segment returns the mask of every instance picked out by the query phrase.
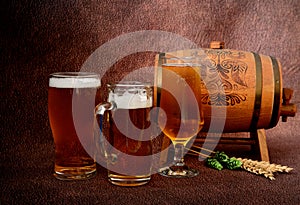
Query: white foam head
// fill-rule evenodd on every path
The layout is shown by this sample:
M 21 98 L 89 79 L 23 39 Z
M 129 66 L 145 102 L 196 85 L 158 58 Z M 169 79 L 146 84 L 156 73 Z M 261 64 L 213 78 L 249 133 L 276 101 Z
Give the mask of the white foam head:
M 148 95 L 144 92 L 142 91 L 145 89 L 140 89 L 138 93 L 131 93 L 127 91 L 125 92 L 121 95 L 117 93 L 112 93 L 112 91 L 109 95 L 109 99 L 108 100 L 109 102 L 114 101 L 119 109 L 132 109 L 145 108 L 152 107 L 152 96 L 146 96 Z
M 49 83 L 49 87 L 64 88 L 86 88 L 99 87 L 101 84 L 100 79 L 94 78 L 81 78 L 83 77 L 78 78 L 74 78 L 70 77 L 71 78 L 50 78 Z

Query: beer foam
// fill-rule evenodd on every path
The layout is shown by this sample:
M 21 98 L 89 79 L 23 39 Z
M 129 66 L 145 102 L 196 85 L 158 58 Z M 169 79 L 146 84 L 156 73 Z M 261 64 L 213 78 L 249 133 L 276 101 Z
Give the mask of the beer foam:
M 152 96 L 148 97 L 144 94 L 141 94 L 133 93 L 126 92 L 121 95 L 110 93 L 109 98 L 109 102 L 113 101 L 114 102 L 116 103 L 118 109 L 132 109 L 145 108 L 152 107 Z
M 101 84 L 100 80 L 96 78 L 50 78 L 49 83 L 49 87 L 64 88 L 86 88 L 99 87 Z

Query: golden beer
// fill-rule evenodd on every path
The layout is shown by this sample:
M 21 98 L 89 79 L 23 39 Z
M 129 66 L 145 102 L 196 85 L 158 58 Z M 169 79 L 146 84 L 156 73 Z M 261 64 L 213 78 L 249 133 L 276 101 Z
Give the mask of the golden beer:
M 166 125 L 161 128 L 166 136 L 175 142 L 188 142 L 189 139 L 196 135 L 202 128 L 204 123 L 203 120 L 202 112 L 195 112 L 195 104 L 192 103 L 197 99 L 197 105 L 200 111 L 201 103 L 201 79 L 197 68 L 192 67 L 184 64 L 175 65 L 169 64 L 163 64 L 162 68 L 162 82 L 160 106 L 165 112 L 167 120 Z M 177 74 L 179 76 L 177 78 L 170 76 L 168 71 L 171 71 Z M 171 92 L 165 89 L 164 89 L 164 84 L 168 84 L 168 88 L 173 91 Z M 182 84 L 181 80 L 186 82 L 186 86 L 182 86 L 178 87 L 178 84 Z M 193 92 L 186 92 L 189 88 Z M 159 124 L 162 125 L 161 120 L 159 117 Z M 179 130 L 181 130 L 180 135 L 178 135 Z
M 95 95 L 97 90 L 100 85 L 100 81 L 97 76 L 86 73 L 57 73 L 51 75 L 49 83 L 48 98 L 48 113 L 55 145 L 55 174 L 56 178 L 64 180 L 77 179 L 84 179 L 96 175 L 96 165 L 94 160 L 87 152 L 85 148 L 92 150 L 94 145 L 93 134 Z
M 202 128 L 204 124 L 203 116 L 201 108 L 201 83 L 200 68 L 198 64 L 199 57 L 195 56 L 185 56 L 181 58 L 174 56 L 161 56 L 161 81 L 160 98 L 158 104 L 161 107 L 158 115 L 158 123 L 163 133 L 171 140 L 174 147 L 174 159 L 172 165 L 160 169 L 160 174 L 164 176 L 179 178 L 198 176 L 199 172 L 185 165 L 184 160 L 184 156 L 188 149 L 187 144 Z

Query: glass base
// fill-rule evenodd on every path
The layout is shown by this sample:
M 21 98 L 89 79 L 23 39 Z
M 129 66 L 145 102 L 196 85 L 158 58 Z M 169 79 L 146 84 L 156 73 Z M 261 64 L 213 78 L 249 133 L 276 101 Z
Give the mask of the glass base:
M 115 174 L 109 174 L 108 177 L 109 180 L 112 184 L 120 186 L 125 186 L 129 187 L 140 186 L 146 184 L 150 181 L 151 177 L 152 176 L 127 176 Z
M 189 166 L 183 165 L 185 166 L 173 166 L 165 168 L 160 169 L 160 170 L 159 174 L 163 176 L 177 178 L 187 178 L 197 176 L 199 174 L 198 170 L 193 169 L 188 167 Z
M 80 167 L 67 167 L 55 166 L 55 171 L 54 175 L 57 179 L 62 180 L 82 180 L 91 178 L 95 176 L 96 176 L 96 165 L 92 165 L 94 166 Z

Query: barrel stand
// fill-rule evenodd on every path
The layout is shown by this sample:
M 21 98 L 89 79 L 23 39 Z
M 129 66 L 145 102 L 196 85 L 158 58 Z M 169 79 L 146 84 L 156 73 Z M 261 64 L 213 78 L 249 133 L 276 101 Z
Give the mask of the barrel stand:
M 195 140 L 193 144 L 197 147 L 203 147 L 203 151 L 207 149 L 213 151 L 213 150 L 216 146 L 220 146 L 224 145 L 228 146 L 235 146 L 239 147 L 241 145 L 243 146 L 248 145 L 254 153 L 259 153 L 260 155 L 260 159 L 263 161 L 269 161 L 269 155 L 266 137 L 265 129 L 257 129 L 257 130 L 246 132 L 226 133 L 222 133 L 220 138 L 220 134 L 210 133 L 211 134 L 205 133 L 200 133 Z M 203 146 L 204 142 L 206 144 Z M 204 154 L 208 154 L 210 153 L 206 153 Z
M 269 162 L 269 155 L 267 143 L 266 138 L 266 134 L 264 129 L 259 129 L 254 132 L 251 132 L 250 134 L 255 141 L 255 145 L 253 145 L 254 150 L 256 150 L 260 152 L 260 157 L 262 161 L 266 161 Z

